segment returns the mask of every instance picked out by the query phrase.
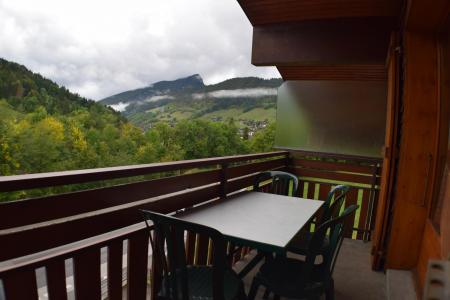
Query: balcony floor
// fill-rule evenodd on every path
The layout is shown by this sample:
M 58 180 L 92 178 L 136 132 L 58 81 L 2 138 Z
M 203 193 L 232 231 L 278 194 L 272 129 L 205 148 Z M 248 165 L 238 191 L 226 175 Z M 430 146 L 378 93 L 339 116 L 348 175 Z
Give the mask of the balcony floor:
M 335 300 L 349 300 L 356 299 L 373 300 L 386 299 L 386 278 L 384 272 L 375 272 L 371 270 L 371 256 L 370 258 L 371 243 L 366 243 L 356 240 L 345 239 L 342 245 L 333 275 L 335 282 Z M 247 292 L 250 287 L 251 281 L 257 269 L 256 267 L 255 270 L 249 273 L 244 279 Z M 260 287 L 257 299 L 262 299 L 263 289 Z M 237 267 L 239 269 L 240 263 Z

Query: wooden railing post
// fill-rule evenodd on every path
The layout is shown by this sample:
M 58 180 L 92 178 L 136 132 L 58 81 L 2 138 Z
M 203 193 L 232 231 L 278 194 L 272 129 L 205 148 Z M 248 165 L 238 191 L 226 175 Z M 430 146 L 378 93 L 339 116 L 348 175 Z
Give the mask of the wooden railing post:
M 227 177 L 228 169 L 228 163 L 223 163 L 219 166 L 221 166 L 220 181 L 220 197 L 221 199 L 225 199 L 227 195 L 227 185 L 228 175 Z
M 378 193 L 378 190 L 376 189 L 377 177 L 378 173 L 379 175 L 379 165 L 380 164 L 376 163 L 373 165 L 372 174 L 372 179 L 370 191 L 369 206 L 367 213 L 367 215 L 365 227 L 366 230 L 364 234 L 363 240 L 366 241 L 370 241 L 371 231 L 373 227 L 375 219 L 374 216 L 374 210 L 376 210 L 376 205 Z
M 289 171 L 289 168 L 293 167 L 293 159 L 290 154 L 291 153 L 287 153 L 285 157 L 285 167 L 286 171 Z

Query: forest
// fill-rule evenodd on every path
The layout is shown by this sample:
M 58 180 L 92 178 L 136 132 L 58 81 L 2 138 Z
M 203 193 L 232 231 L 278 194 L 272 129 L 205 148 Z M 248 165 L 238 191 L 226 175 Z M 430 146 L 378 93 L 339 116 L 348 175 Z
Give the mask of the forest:
M 0 59 L 0 176 L 57 171 L 107 167 L 231 155 L 267 151 L 272 149 L 274 138 L 275 125 L 271 124 L 250 138 L 245 132 L 241 137 L 233 119 L 222 122 L 213 122 L 205 120 L 183 120 L 172 126 L 162 122 L 145 131 L 133 125 L 118 113 L 108 107 L 74 94 L 37 74 L 31 72 L 23 66 Z

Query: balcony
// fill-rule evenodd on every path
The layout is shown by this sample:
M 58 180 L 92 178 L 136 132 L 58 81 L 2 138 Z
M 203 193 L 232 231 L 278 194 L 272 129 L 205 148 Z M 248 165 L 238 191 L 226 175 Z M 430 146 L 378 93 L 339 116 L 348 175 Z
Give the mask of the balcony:
M 297 175 L 300 180 L 299 196 L 312 199 L 323 199 L 334 184 L 345 183 L 353 187 L 346 198 L 346 205 L 357 203 L 360 207 L 344 232 L 346 237 L 336 271 L 336 294 L 338 299 L 357 298 L 371 290 L 384 293 L 384 276 L 370 270 L 370 242 L 379 190 L 381 163 L 379 159 L 308 152 L 294 152 L 280 151 L 267 153 L 131 166 L 0 177 L 0 192 L 8 193 L 31 189 L 64 187 L 68 192 L 37 198 L 9 202 L 0 204 L 0 240 L 2 245 L 9 245 L 0 251 L 0 276 L 7 299 L 92 299 L 97 298 L 122 299 L 122 293 L 129 299 L 143 299 L 152 294 L 150 276 L 153 269 L 147 231 L 137 209 L 148 209 L 168 213 L 188 209 L 206 202 L 215 201 L 250 188 L 257 173 L 268 170 L 285 170 Z M 187 256 L 190 262 L 196 264 L 208 264 L 208 239 L 187 235 L 186 242 Z M 229 254 L 230 264 L 238 268 L 253 254 L 252 249 L 244 247 L 241 251 Z M 346 279 L 350 276 L 356 280 L 352 286 Z

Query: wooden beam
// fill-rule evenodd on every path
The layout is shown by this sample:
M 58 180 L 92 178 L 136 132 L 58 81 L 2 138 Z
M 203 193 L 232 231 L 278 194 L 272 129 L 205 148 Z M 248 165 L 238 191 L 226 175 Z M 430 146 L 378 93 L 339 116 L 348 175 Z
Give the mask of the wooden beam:
M 406 32 L 404 37 L 405 69 L 401 138 L 399 159 L 394 200 L 394 210 L 392 219 L 391 234 L 388 247 L 386 268 L 410 269 L 415 268 L 419 255 L 427 214 L 427 208 L 432 198 L 432 187 L 436 179 L 434 170 L 436 158 L 438 118 L 438 60 L 437 41 L 436 36 L 420 32 Z
M 401 0 L 237 0 L 246 14 L 253 26 L 266 24 L 286 22 L 292 22 L 316 19 L 329 19 L 334 18 L 357 17 L 388 16 L 398 16 L 401 5 Z
M 322 66 L 276 66 L 279 72 L 284 80 L 339 80 L 372 81 L 386 81 L 387 77 L 386 68 L 382 63 L 378 65 L 344 65 Z
M 260 26 L 255 26 L 253 30 L 252 63 L 257 66 L 322 66 L 345 65 L 384 65 L 388 48 L 393 23 L 391 18 L 359 18 L 357 19 L 344 19 L 313 21 L 307 21 L 299 23 L 291 23 Z
M 409 0 L 408 3 L 406 13 L 405 24 L 406 29 L 411 30 L 429 31 L 431 32 L 440 31 L 445 26 L 448 15 L 449 17 L 450 7 L 450 2 L 447 0 L 435 0 L 431 1 L 427 0 Z

